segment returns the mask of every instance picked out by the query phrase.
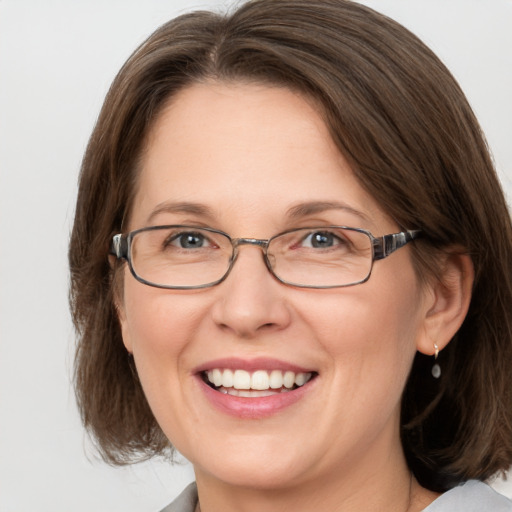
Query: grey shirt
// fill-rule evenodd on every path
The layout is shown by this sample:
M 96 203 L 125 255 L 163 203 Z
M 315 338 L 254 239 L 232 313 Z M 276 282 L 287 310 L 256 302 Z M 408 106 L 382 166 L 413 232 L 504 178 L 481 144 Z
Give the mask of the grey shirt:
M 512 501 L 503 496 L 495 491 L 487 485 L 479 481 L 471 480 L 443 494 L 422 512 L 512 512 Z M 193 512 L 197 503 L 197 489 L 195 483 L 191 483 L 175 500 L 160 512 Z
M 508 512 L 512 511 L 512 501 L 503 496 L 487 485 L 479 481 L 471 480 L 464 484 L 454 488 L 443 494 L 422 512 Z

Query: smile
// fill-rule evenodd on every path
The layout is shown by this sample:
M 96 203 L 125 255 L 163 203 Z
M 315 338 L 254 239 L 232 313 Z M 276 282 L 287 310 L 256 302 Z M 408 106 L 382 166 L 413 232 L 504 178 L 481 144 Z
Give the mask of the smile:
M 224 369 L 217 368 L 203 372 L 203 379 L 212 388 L 224 394 L 238 397 L 253 398 L 265 397 L 287 392 L 294 390 L 303 386 L 313 378 L 313 372 L 300 372 L 276 370 L 269 371 L 265 370 L 258 370 L 251 372 L 240 369 Z
M 296 410 L 297 404 L 304 403 L 308 396 L 314 396 L 320 382 L 319 373 L 311 368 L 300 366 L 287 361 L 265 357 L 250 359 L 228 357 L 204 363 L 192 370 L 198 384 L 198 388 L 205 398 L 208 404 L 221 413 L 241 419 L 263 419 L 285 411 L 290 408 Z

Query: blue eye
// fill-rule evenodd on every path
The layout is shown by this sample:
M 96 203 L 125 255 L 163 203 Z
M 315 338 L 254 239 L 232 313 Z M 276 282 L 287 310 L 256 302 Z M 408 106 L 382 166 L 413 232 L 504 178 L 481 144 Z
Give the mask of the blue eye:
M 323 249 L 324 248 L 328 248 L 339 245 L 344 242 L 340 238 L 332 233 L 327 231 L 323 232 L 321 231 L 308 234 L 303 240 L 302 245 L 306 247 L 317 248 Z
M 208 240 L 205 236 L 200 233 L 194 232 L 185 232 L 174 236 L 169 241 L 169 245 L 170 245 L 184 249 L 193 249 L 202 248 L 206 247 L 210 245 Z

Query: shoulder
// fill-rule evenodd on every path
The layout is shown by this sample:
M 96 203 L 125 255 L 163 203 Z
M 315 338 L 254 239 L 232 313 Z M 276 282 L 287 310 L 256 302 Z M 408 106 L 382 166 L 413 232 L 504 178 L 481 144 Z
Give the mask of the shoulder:
M 194 512 L 198 499 L 197 488 L 195 483 L 190 483 L 184 490 L 173 502 L 160 511 L 163 512 Z
M 512 501 L 498 493 L 486 484 L 475 480 L 471 480 L 463 484 L 450 490 L 442 495 L 422 512 L 484 512 L 492 510 L 494 512 L 512 512 Z

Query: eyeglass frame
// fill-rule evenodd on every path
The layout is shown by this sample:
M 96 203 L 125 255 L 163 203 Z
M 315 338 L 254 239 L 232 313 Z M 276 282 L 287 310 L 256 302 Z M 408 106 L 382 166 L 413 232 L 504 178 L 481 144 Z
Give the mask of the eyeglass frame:
M 365 283 L 371 276 L 374 262 L 384 259 L 410 242 L 422 236 L 422 230 L 407 230 L 376 237 L 369 231 L 361 228 L 333 225 L 295 228 L 281 232 L 267 239 L 243 238 L 233 238 L 225 232 L 213 228 L 185 225 L 159 225 L 136 229 L 124 235 L 120 233 L 113 235 L 110 247 L 110 253 L 120 260 L 124 259 L 128 264 L 131 273 L 136 280 L 146 285 L 162 289 L 187 290 L 210 288 L 217 285 L 224 281 L 230 273 L 238 256 L 238 246 L 243 245 L 252 245 L 262 248 L 265 263 L 268 270 L 276 280 L 285 285 L 299 288 L 320 289 L 328 289 L 349 287 Z M 281 236 L 301 230 L 326 230 L 329 229 L 342 229 L 365 234 L 370 239 L 372 251 L 372 257 L 368 275 L 363 279 L 353 283 L 338 285 L 304 285 L 288 282 L 276 275 L 269 260 L 267 250 L 271 241 Z M 132 240 L 137 233 L 170 228 L 188 228 L 220 234 L 227 238 L 232 246 L 232 253 L 228 268 L 221 278 L 213 282 L 200 285 L 186 286 L 161 285 L 145 280 L 135 272 L 131 259 L 131 246 Z

